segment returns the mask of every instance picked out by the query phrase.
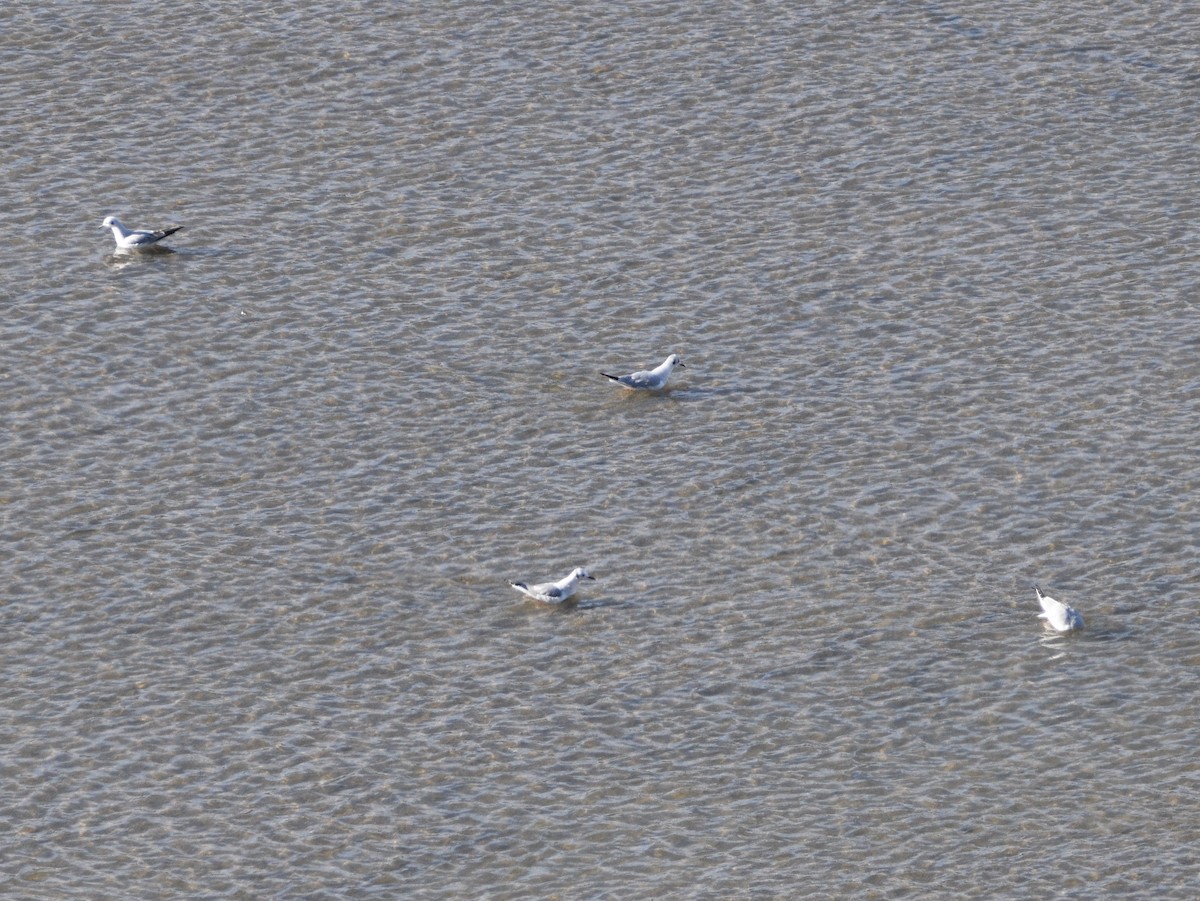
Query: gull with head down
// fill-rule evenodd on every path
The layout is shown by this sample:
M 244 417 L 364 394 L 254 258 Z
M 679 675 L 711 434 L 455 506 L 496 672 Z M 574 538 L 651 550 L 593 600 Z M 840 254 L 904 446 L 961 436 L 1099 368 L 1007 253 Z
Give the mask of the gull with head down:
M 1082 630 L 1084 626 L 1083 617 L 1076 609 L 1042 593 L 1039 586 L 1035 585 L 1035 592 L 1043 610 L 1038 616 L 1045 621 L 1043 625 L 1047 629 L 1062 633 Z

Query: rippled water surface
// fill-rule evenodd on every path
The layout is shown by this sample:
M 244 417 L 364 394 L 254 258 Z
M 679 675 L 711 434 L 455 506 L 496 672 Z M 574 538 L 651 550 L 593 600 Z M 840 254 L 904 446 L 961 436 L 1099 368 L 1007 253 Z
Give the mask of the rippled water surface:
M 957 4 L 332 4 L 10 4 L 0 15 L 5 301 L 1 324 L 0 619 L 0 892 L 21 899 L 1195 897 L 1200 893 L 1197 575 L 1200 379 L 1197 150 L 1200 14 L 1186 4 Z M 136 226 L 184 225 L 166 253 L 119 257 L 100 221 L 111 213 Z M 598 576 L 565 611 L 525 602 L 505 581 L 557 579 L 579 564 Z M 673 351 L 687 363 L 664 393 L 628 395 L 598 375 L 655 365 Z M 1089 629 L 1069 640 L 1042 635 L 1033 583 L 1082 610 Z

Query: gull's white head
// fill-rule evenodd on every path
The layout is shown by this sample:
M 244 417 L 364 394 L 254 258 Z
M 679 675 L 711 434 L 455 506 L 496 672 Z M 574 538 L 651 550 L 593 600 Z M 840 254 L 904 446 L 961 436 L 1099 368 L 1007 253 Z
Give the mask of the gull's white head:
M 595 577 L 590 574 L 585 568 L 578 567 L 573 570 L 571 576 L 576 580 L 581 580 L 586 579 L 595 581 Z
M 677 366 L 681 368 L 686 368 L 680 357 L 676 354 L 672 353 L 668 358 L 667 361 L 672 367 Z
M 102 227 L 106 228 L 110 228 L 115 225 L 119 226 L 120 224 L 118 220 L 113 216 L 109 215 L 103 220 Z

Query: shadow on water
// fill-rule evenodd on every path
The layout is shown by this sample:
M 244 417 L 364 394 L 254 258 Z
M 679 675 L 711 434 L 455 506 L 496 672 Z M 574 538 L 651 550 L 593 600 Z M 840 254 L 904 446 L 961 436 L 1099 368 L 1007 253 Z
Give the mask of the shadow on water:
M 687 385 L 678 387 L 669 387 L 657 390 L 621 390 L 614 400 L 618 402 L 631 403 L 647 403 L 671 401 L 678 403 L 737 397 L 742 397 L 764 391 L 762 386 L 704 387 Z
M 633 601 L 623 600 L 600 600 L 579 601 L 574 604 L 574 609 L 580 612 L 591 610 L 618 609 L 629 609 L 637 606 Z
M 166 258 L 176 255 L 177 251 L 167 247 L 154 246 L 149 248 L 130 251 L 115 251 L 105 256 L 104 261 L 113 270 L 118 271 L 134 265 L 149 265 Z
M 1088 625 L 1083 631 L 1060 633 L 1044 630 L 1038 638 L 1038 644 L 1049 650 L 1059 652 L 1054 655 L 1054 659 L 1066 657 L 1068 651 L 1075 650 L 1082 651 L 1084 648 L 1098 644 L 1107 644 L 1131 641 L 1137 637 L 1133 628 L 1115 629 Z
M 607 600 L 603 599 L 585 600 L 571 598 L 563 602 L 554 604 L 540 602 L 530 599 L 526 599 L 517 602 L 515 606 L 533 613 L 559 614 L 563 615 L 610 609 L 627 609 L 636 607 L 635 602 L 624 600 Z
M 149 248 L 129 251 L 116 251 L 106 254 L 103 259 L 105 265 L 115 271 L 131 268 L 165 265 L 167 260 L 176 260 L 181 265 L 207 259 L 226 261 L 249 255 L 251 251 L 245 248 L 214 247 L 178 249 L 167 247 L 153 246 Z

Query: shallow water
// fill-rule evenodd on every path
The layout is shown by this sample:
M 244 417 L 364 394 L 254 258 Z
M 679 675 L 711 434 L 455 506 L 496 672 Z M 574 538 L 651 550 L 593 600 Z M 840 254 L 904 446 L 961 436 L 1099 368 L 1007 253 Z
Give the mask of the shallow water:
M 67 2 L 0 12 L 7 229 L 0 496 L 3 658 L 0 826 L 8 837 L 0 889 L 17 898 L 1196 897 L 1197 786 L 1197 355 L 1196 16 L 1182 6 L 1154 21 L 1140 5 L 935 6 L 506 4 L 113 7 Z M 524 602 L 504 581 L 557 579 L 578 564 L 598 576 L 565 611 Z M 162 255 L 117 256 L 99 221 L 112 213 L 133 227 L 185 226 Z M 655 365 L 673 351 L 687 362 L 663 394 L 628 394 L 598 375 Z M 1085 614 L 1085 634 L 1063 639 L 1040 632 L 1033 582 Z

